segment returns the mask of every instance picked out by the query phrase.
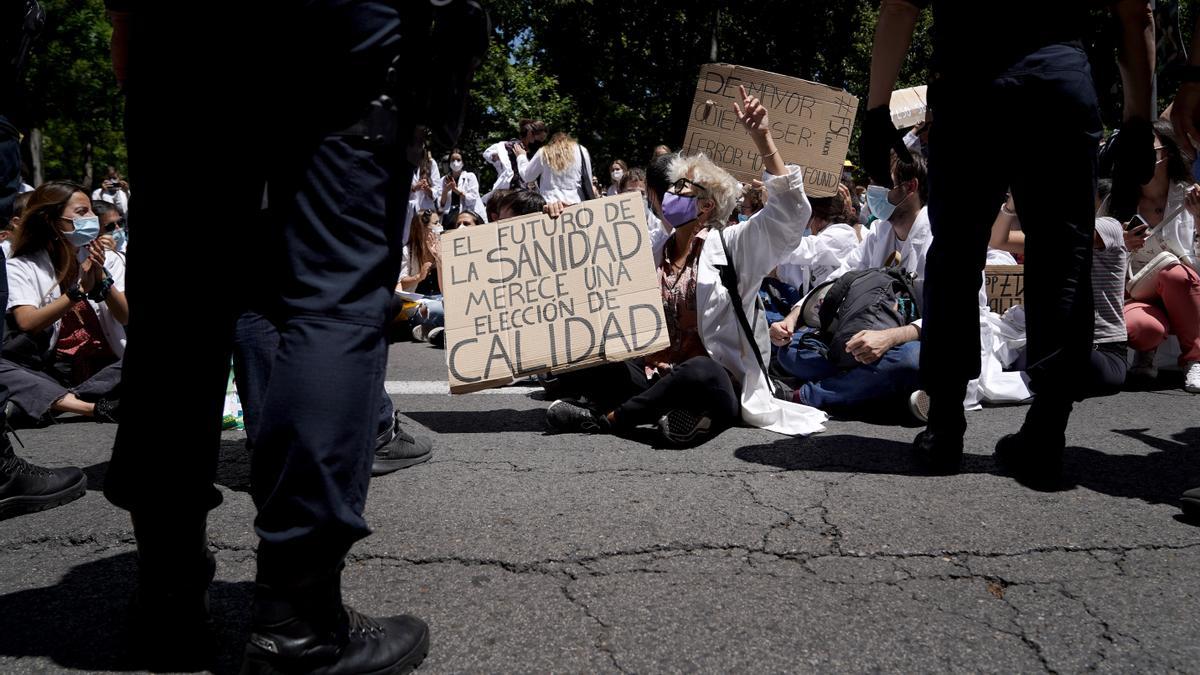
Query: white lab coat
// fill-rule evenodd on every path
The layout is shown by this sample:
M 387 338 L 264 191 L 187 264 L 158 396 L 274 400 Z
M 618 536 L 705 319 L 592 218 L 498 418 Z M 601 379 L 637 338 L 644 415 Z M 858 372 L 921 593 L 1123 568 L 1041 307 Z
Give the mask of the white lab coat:
M 457 182 L 458 188 L 464 193 L 460 198 L 461 210 L 473 212 L 487 223 L 486 212 L 479 191 L 479 183 L 477 177 L 471 172 L 464 170 L 459 176 Z M 441 214 L 447 214 L 453 203 L 453 193 L 443 194 L 444 184 L 439 188 L 438 195 L 440 203 Z M 444 228 L 450 225 L 443 223 Z
M 590 171 L 592 164 L 590 155 L 586 147 L 578 143 L 572 154 L 571 163 L 561 172 L 554 171 L 545 160 L 544 149 L 539 149 L 527 163 L 519 156 L 518 163 L 523 181 L 538 184 L 540 193 L 547 203 L 561 202 L 567 205 L 580 203 L 579 188 L 582 180 L 592 181 L 591 175 L 583 177 L 584 169 L 580 162 L 581 153 Z
M 786 435 L 804 435 L 822 431 L 828 415 L 818 409 L 775 399 L 733 311 L 728 291 L 721 283 L 717 266 L 727 262 L 719 236 L 708 236 L 702 249 L 697 276 L 698 328 L 708 355 L 740 379 L 742 386 L 740 406 L 742 420 L 749 425 Z M 804 192 L 802 170 L 789 164 L 789 174 L 778 177 L 764 172 L 763 181 L 770 195 L 766 207 L 744 222 L 728 226 L 720 233 L 725 237 L 737 271 L 740 300 L 753 327 L 755 340 L 764 363 L 769 363 L 771 351 L 767 323 L 758 303 L 758 291 L 762 281 L 786 255 L 798 246 L 811 213 L 811 207 Z M 670 236 L 665 225 L 652 235 L 656 264 L 661 265 L 665 243 Z
M 483 159 L 492 165 L 497 174 L 497 178 L 491 189 L 482 197 L 485 203 L 492 193 L 497 190 L 507 190 L 519 167 L 513 167 L 507 151 L 506 144 L 510 141 L 500 141 L 488 147 L 482 154 Z
M 800 244 L 780 263 L 777 273 L 779 279 L 796 288 L 805 294 L 814 287 L 828 281 L 858 247 L 859 241 L 854 228 L 847 224 L 829 224 L 818 234 L 804 237 Z

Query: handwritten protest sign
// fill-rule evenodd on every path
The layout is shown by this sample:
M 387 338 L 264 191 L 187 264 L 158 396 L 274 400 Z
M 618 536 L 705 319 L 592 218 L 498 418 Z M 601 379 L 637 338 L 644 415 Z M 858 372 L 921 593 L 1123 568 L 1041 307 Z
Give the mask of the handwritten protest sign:
M 846 158 L 858 104 L 857 98 L 843 90 L 774 73 L 726 64 L 709 64 L 702 66 L 690 114 L 683 150 L 687 154 L 702 152 L 743 182 L 761 178 L 763 163 L 750 136 L 738 120 L 732 102 L 741 102 L 738 86 L 744 85 L 748 93 L 759 98 L 768 111 L 771 133 L 785 163 L 798 165 L 804 168 L 804 181 L 807 194 L 817 197 L 836 195 Z
M 1013 306 L 1023 304 L 1024 284 L 1022 265 L 990 265 L 985 267 L 985 283 L 989 307 L 991 311 L 1001 315 Z
M 669 341 L 643 204 L 636 192 L 586 202 L 566 209 L 556 220 L 539 213 L 444 233 L 441 242 L 449 382 L 452 393 L 465 393 L 507 384 L 516 378 L 549 371 L 558 372 L 583 368 L 607 361 L 618 361 L 661 350 Z

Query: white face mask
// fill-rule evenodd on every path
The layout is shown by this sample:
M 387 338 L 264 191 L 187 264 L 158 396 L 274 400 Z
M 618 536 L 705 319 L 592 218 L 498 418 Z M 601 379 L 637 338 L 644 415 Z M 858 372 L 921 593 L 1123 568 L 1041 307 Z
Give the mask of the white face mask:
M 623 170 L 619 169 L 613 169 L 610 174 L 613 181 L 620 181 L 623 176 Z
M 463 162 L 460 160 L 454 160 L 450 162 L 450 167 L 453 172 L 460 172 L 463 168 Z

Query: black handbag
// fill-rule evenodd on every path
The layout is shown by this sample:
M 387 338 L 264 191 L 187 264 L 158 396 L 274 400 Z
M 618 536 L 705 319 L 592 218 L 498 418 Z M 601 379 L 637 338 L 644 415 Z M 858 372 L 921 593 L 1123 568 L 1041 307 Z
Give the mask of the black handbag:
M 578 146 L 581 165 L 581 173 L 580 182 L 578 188 L 578 193 L 581 201 L 594 200 L 596 196 L 592 182 L 591 169 L 589 163 L 584 155 L 582 146 Z

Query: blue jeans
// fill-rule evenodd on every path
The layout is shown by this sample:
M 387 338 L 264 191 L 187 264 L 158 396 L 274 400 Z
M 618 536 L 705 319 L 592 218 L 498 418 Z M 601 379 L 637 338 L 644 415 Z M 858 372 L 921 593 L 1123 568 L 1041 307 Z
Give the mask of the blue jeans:
M 775 358 L 783 369 L 804 383 L 799 390 L 802 403 L 830 412 L 848 413 L 863 412 L 872 404 L 898 400 L 918 389 L 920 343 L 914 341 L 892 348 L 877 362 L 843 370 L 831 364 L 812 338 L 798 335 L 789 347 L 776 349 Z
M 444 326 L 444 307 L 441 294 L 433 296 L 429 296 L 420 301 L 418 310 L 414 313 L 410 320 L 413 327 L 423 325 L 432 328 Z

